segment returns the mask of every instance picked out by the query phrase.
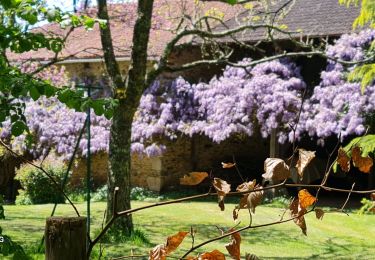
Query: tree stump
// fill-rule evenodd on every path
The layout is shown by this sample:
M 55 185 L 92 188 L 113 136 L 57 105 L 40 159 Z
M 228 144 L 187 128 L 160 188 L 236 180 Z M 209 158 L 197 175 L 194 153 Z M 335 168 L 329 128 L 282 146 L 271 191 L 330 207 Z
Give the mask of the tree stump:
M 49 217 L 46 222 L 45 233 L 45 260 L 82 260 L 86 259 L 86 243 L 87 239 L 86 228 L 86 217 Z

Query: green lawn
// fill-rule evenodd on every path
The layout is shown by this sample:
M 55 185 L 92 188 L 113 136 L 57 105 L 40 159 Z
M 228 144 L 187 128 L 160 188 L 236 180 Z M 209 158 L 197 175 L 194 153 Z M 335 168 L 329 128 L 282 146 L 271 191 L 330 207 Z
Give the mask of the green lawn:
M 315 219 L 314 215 L 307 216 L 308 236 L 302 235 L 299 228 L 292 222 L 247 231 L 242 234 L 242 255 L 249 253 L 255 254 L 261 259 L 375 259 L 375 215 L 362 215 L 352 214 L 348 216 L 342 213 L 328 212 L 324 217 L 323 221 Z M 135 254 L 145 254 L 155 244 L 163 242 L 167 236 L 182 230 L 189 230 L 192 225 L 197 231 L 196 244 L 219 234 L 216 225 L 223 228 L 228 228 L 234 225 L 232 218 L 232 211 L 234 204 L 226 203 L 226 210 L 222 213 L 215 202 L 190 202 L 149 209 L 135 213 L 133 217 L 136 225 L 147 237 L 152 245 L 146 245 L 135 242 L 112 244 L 104 244 L 106 257 L 129 255 L 132 248 Z M 21 242 L 30 251 L 43 234 L 45 219 L 50 213 L 52 205 L 19 206 L 5 206 L 6 219 L 0 221 L 4 233 L 9 235 L 15 240 Z M 279 219 L 283 209 L 263 206 L 259 206 L 253 220 L 254 224 L 273 222 Z M 105 203 L 92 203 L 93 224 L 92 231 L 96 233 L 101 224 Z M 202 250 L 210 250 L 217 249 L 226 253 L 224 245 L 229 240 L 228 239 L 207 245 Z M 58 205 L 57 215 L 74 216 L 72 209 L 67 205 Z M 174 256 L 181 256 L 191 245 L 191 241 L 188 237 Z M 241 226 L 247 225 L 248 217 L 246 210 L 240 213 Z M 133 207 L 137 207 L 150 204 L 146 202 L 133 202 Z M 85 215 L 85 204 L 78 204 L 78 209 Z M 44 258 L 39 254 L 40 259 Z

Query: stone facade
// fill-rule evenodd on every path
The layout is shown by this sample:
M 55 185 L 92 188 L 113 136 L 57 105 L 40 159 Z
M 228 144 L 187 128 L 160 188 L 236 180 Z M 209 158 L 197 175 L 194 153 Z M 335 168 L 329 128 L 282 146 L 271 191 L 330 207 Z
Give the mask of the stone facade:
M 192 171 L 203 171 L 212 172 L 214 176 L 221 177 L 234 184 L 240 182 L 240 178 L 234 169 L 224 171 L 221 167 L 221 162 L 232 162 L 234 157 L 241 169 L 241 173 L 245 179 L 261 178 L 263 162 L 267 156 L 268 150 L 268 142 L 260 137 L 233 137 L 226 140 L 219 144 L 214 143 L 204 136 L 195 136 L 191 138 L 183 136 L 174 141 L 163 141 L 167 148 L 164 154 L 159 157 L 152 157 L 142 156 L 135 154 L 132 157 L 132 176 L 131 178 L 132 186 L 143 187 L 154 191 L 158 191 L 179 188 L 179 178 Z M 92 169 L 93 183 L 94 187 L 98 187 L 106 183 L 106 178 L 108 170 L 108 155 L 103 153 L 92 156 Z M 73 173 L 70 182 L 74 186 L 81 185 L 85 178 L 86 174 L 86 161 L 82 158 L 73 169 Z

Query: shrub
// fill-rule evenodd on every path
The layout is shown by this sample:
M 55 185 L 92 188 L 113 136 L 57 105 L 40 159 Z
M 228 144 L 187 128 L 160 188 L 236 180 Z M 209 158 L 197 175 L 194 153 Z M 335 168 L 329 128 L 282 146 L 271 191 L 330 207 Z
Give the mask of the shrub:
M 56 203 L 64 203 L 65 201 L 64 197 L 59 191 L 53 182 L 42 172 L 36 168 L 30 165 L 24 165 L 17 171 L 15 179 L 19 180 L 24 191 L 21 191 L 19 196 L 17 198 L 18 204 L 31 204 Z M 60 185 L 66 169 L 65 165 L 61 163 L 54 161 L 48 161 L 43 163 L 43 167 L 56 181 Z
M 374 214 L 375 212 L 375 201 L 372 201 L 365 198 L 362 198 L 361 202 L 362 206 L 361 207 L 358 211 L 358 214 L 362 215 L 363 214 Z
M 131 195 L 130 193 L 131 200 L 146 201 L 159 201 L 164 199 L 164 197 L 162 196 L 160 196 L 156 193 L 151 191 L 144 188 L 139 187 L 135 187 L 131 189 Z
M 96 202 L 99 201 L 106 201 L 107 199 L 108 186 L 106 185 L 102 186 L 102 187 L 97 189 L 96 192 L 93 193 L 91 197 L 92 197 L 92 201 Z

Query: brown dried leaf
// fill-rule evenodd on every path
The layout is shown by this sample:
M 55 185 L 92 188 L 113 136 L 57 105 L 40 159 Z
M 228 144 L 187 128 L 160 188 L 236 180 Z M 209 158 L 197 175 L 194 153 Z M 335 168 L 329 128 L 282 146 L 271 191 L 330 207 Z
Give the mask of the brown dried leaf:
M 250 209 L 252 213 L 255 213 L 255 208 L 261 203 L 263 198 L 264 190 L 258 190 L 260 191 L 255 191 L 250 193 L 247 198 L 247 204 Z M 262 189 L 263 187 L 259 185 L 258 185 L 254 188 L 257 189 Z
M 316 218 L 322 220 L 324 216 L 325 212 L 321 209 L 317 208 L 315 210 Z
M 236 206 L 233 210 L 233 214 L 232 212 L 233 216 L 233 220 L 237 220 L 239 211 L 241 209 L 237 209 Z
M 374 201 L 375 201 L 375 193 L 371 193 L 370 196 L 371 200 Z
M 305 209 L 310 206 L 314 204 L 315 203 L 317 199 L 313 196 L 305 189 L 298 191 L 298 197 L 300 206 Z
M 149 253 L 149 260 L 165 260 L 168 255 L 172 252 L 176 250 L 181 243 L 189 232 L 188 232 L 181 231 L 176 234 L 168 237 L 166 243 L 164 244 L 160 244 L 154 247 Z
M 241 236 L 239 232 L 237 232 L 231 235 L 231 242 L 225 245 L 226 248 L 229 253 L 232 257 L 232 258 L 236 260 L 240 260 L 240 252 Z M 234 230 L 230 230 L 230 232 L 232 231 Z
M 345 150 L 340 147 L 338 151 L 338 153 L 337 162 L 341 169 L 345 172 L 349 172 L 350 168 L 350 157 L 346 154 Z
M 160 244 L 156 246 L 151 250 L 150 249 L 149 256 L 149 260 L 166 260 L 167 252 L 166 254 L 166 249 L 164 244 Z
M 304 235 L 307 235 L 307 228 L 306 223 L 304 217 L 305 212 L 306 214 L 306 209 L 301 207 L 299 204 L 299 201 L 296 197 L 292 202 L 289 207 L 291 216 L 292 217 L 295 224 L 300 227 Z
M 200 260 L 225 260 L 225 255 L 219 251 L 218 250 L 214 250 L 211 252 L 207 252 L 202 254 L 197 258 Z
M 267 180 L 274 180 L 272 181 L 283 180 L 288 178 L 292 175 L 291 174 L 287 165 L 284 161 L 284 160 L 277 158 L 267 158 L 264 163 L 264 169 L 265 173 L 261 176 Z
M 357 146 L 355 146 L 352 150 L 352 157 L 353 163 L 355 167 L 359 168 L 360 171 L 366 173 L 370 173 L 371 168 L 373 165 L 373 160 L 369 156 L 365 157 L 362 157 L 360 148 Z
M 241 192 L 245 192 L 253 190 L 256 184 L 256 179 L 252 180 L 254 181 L 245 182 L 239 185 L 236 189 L 236 191 Z
M 233 163 L 229 163 L 231 162 L 227 163 L 222 162 L 221 165 L 222 163 L 222 168 L 227 169 L 232 168 L 237 164 Z
M 299 151 L 299 160 L 297 161 L 297 165 L 296 165 L 298 173 L 301 179 L 303 178 L 303 171 L 312 160 L 314 157 L 315 159 L 315 151 L 307 151 L 303 149 L 298 149 Z
M 225 209 L 224 203 L 224 199 L 226 195 L 226 194 L 230 192 L 230 183 L 229 185 L 226 181 L 219 179 L 221 178 L 214 178 L 214 180 L 213 185 L 217 192 L 218 196 L 218 200 L 219 206 L 222 211 Z
M 167 256 L 169 254 L 178 248 L 178 247 L 182 242 L 186 236 L 190 232 L 181 231 L 176 234 L 167 238 L 166 248 L 166 252 Z
M 240 209 L 246 209 L 248 207 L 248 203 L 247 201 L 249 194 L 244 194 L 243 197 L 241 197 L 239 204 L 236 206 L 235 207 L 233 211 L 233 218 L 235 221 L 238 217 L 238 214 Z
M 187 174 L 189 175 L 184 175 L 183 178 L 180 178 L 180 184 L 183 185 L 191 185 L 189 186 L 197 185 L 203 181 L 207 176 L 208 178 L 208 173 L 206 172 L 191 172 Z

